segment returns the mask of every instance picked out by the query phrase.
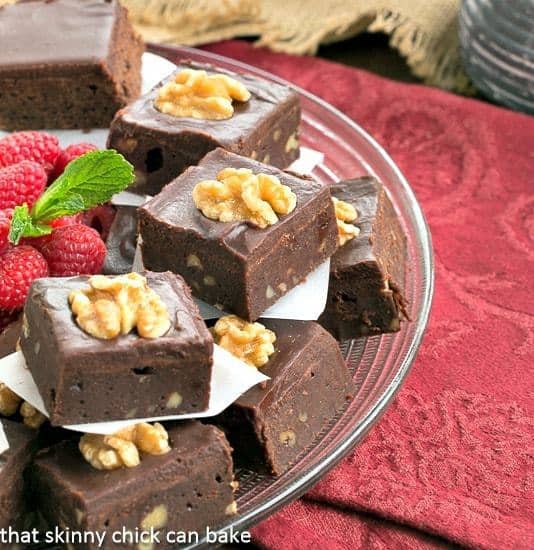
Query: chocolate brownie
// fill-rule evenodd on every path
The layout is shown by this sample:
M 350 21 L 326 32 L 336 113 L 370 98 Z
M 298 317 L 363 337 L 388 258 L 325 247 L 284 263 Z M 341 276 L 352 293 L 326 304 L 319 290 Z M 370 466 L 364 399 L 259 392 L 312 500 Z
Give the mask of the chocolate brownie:
M 0 8 L 0 34 L 2 41 L 0 52 L 0 128 L 7 130 L 54 128 L 88 128 L 109 126 L 115 112 L 139 95 L 141 79 L 140 73 L 143 45 L 128 20 L 126 11 L 117 0 L 31 0 Z
M 161 299 L 168 310 L 171 326 L 167 333 L 157 338 L 142 338 L 135 331 L 109 340 L 99 339 L 82 330 L 75 321 L 67 299 L 71 291 L 87 287 L 88 277 L 45 278 L 34 281 L 24 311 L 25 317 L 21 340 L 21 349 L 40 392 L 53 425 L 60 426 L 116 420 L 174 415 L 205 410 L 209 404 L 212 364 L 213 340 L 201 317 L 187 286 L 181 277 L 170 273 L 145 273 L 148 285 Z
M 75 441 L 63 442 L 39 453 L 32 469 L 32 478 L 39 507 L 51 525 L 74 531 L 106 533 L 103 545 L 87 543 L 75 545 L 79 550 L 138 548 L 176 548 L 172 541 L 173 532 L 199 532 L 201 539 L 207 527 L 216 528 L 229 516 L 235 514 L 236 509 L 233 493 L 233 467 L 230 447 L 222 432 L 214 427 L 192 421 L 176 424 L 169 429 L 171 452 L 160 456 L 144 455 L 138 467 L 109 471 L 94 470 L 82 457 Z M 136 533 L 147 532 L 151 526 L 159 533 L 160 544 L 148 545 L 113 542 L 111 534 L 126 532 Z
M 16 351 L 16 346 L 21 334 L 22 316 L 19 316 L 19 318 L 11 322 L 0 334 L 0 358 L 7 356 Z
M 349 372 L 334 338 L 315 322 L 284 320 L 262 320 L 261 323 L 276 333 L 275 352 L 261 370 L 270 380 L 249 390 L 224 412 L 214 419 L 225 431 L 235 452 L 234 457 L 238 465 L 262 471 L 266 469 L 276 475 L 282 474 L 314 441 L 318 435 L 334 418 L 354 392 L 354 386 Z
M 158 195 L 139 209 L 143 261 L 146 268 L 155 271 L 169 270 L 181 274 L 192 288 L 197 297 L 226 311 L 232 312 L 247 320 L 254 320 L 288 291 L 300 283 L 335 251 L 337 240 L 337 226 L 328 187 L 315 180 L 291 174 L 218 148 L 205 156 L 198 166 L 190 168 L 170 184 Z M 289 187 L 297 197 L 296 208 L 265 229 L 254 227 L 246 222 L 222 222 L 209 219 L 196 207 L 192 197 L 193 187 L 202 180 L 213 180 L 221 170 L 228 167 L 251 169 L 253 173 L 264 173 L 278 177 L 281 183 Z
M 329 291 L 326 309 L 318 321 L 339 340 L 376 334 L 399 331 L 401 319 L 407 319 L 408 315 L 402 289 L 407 261 L 407 245 L 406 238 L 395 210 L 382 184 L 372 177 L 364 177 L 345 181 L 332 186 L 332 196 L 353 205 L 358 213 L 356 224 L 360 229 L 359 235 L 340 247 L 331 259 L 331 269 Z
M 245 85 L 251 94 L 250 101 L 234 104 L 234 116 L 225 120 L 203 120 L 186 117 L 179 118 L 159 111 L 154 107 L 154 102 L 161 87 L 174 77 L 173 75 L 159 84 L 150 92 L 117 113 L 110 129 L 108 147 L 118 150 L 135 166 L 137 177 L 136 188 L 141 192 L 154 195 L 189 166 L 198 164 L 204 155 L 218 147 L 242 155 L 251 157 L 280 168 L 286 168 L 299 156 L 298 133 L 300 118 L 300 108 L 298 94 L 289 88 L 251 75 L 233 73 L 213 66 L 185 61 L 178 65 L 178 70 L 188 69 L 203 70 L 210 74 L 222 74 L 230 76 Z

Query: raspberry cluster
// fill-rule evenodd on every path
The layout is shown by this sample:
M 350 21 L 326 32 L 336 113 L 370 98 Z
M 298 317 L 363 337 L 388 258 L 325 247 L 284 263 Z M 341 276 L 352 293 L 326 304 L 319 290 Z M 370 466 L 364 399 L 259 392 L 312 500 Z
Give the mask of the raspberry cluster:
M 104 262 L 106 249 L 103 239 L 108 231 L 114 216 L 114 209 L 110 206 L 100 206 L 85 213 L 56 219 L 52 223 L 53 231 L 49 235 L 33 238 L 25 238 L 16 246 L 11 244 L 8 239 L 13 208 L 27 203 L 30 209 L 46 188 L 60 176 L 70 162 L 88 152 L 97 149 L 94 145 L 86 143 L 72 145 L 62 150 L 56 137 L 45 132 L 28 131 L 14 133 L 0 140 L 0 321 L 0 333 L 5 322 L 23 307 L 30 286 L 35 279 L 48 276 L 67 276 L 100 273 Z

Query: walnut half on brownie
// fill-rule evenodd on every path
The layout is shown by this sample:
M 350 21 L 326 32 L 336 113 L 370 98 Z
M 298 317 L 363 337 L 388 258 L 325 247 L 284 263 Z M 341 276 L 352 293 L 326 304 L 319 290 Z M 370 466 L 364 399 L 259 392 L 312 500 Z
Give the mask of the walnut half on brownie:
M 141 82 L 141 57 L 144 47 L 127 18 L 127 12 L 117 0 L 93 0 L 82 2 L 75 0 L 33 0 L 0 8 L 0 34 L 2 41 L 0 52 L 0 128 L 7 130 L 54 128 L 79 128 L 108 127 L 116 111 L 139 95 Z

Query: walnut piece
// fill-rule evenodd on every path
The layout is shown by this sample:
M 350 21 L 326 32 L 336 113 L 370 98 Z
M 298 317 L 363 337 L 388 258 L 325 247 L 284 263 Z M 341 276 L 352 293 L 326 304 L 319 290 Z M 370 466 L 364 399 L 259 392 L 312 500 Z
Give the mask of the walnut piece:
M 5 416 L 11 416 L 15 414 L 19 409 L 22 399 L 4 384 L 0 382 L 0 415 Z
M 174 79 L 161 87 L 154 103 L 157 110 L 176 117 L 190 117 L 199 119 L 216 120 L 230 119 L 234 113 L 232 101 L 247 102 L 252 96 L 245 86 L 237 80 L 226 75 L 221 74 L 209 75 L 204 70 L 184 69 L 175 75 Z
M 334 204 L 336 219 L 337 217 L 338 237 L 338 245 L 342 246 L 351 239 L 359 235 L 360 229 L 351 223 L 357 220 L 358 216 L 356 209 L 351 204 L 333 197 L 331 198 Z
M 285 152 L 287 153 L 291 152 L 291 151 L 299 148 L 299 141 L 297 135 L 294 133 L 289 136 L 289 137 L 286 143 L 285 148 Z
M 171 324 L 167 308 L 159 296 L 148 286 L 146 278 L 136 272 L 116 277 L 97 275 L 89 278 L 89 289 L 73 290 L 69 296 L 71 309 L 79 326 L 87 333 L 101 339 L 111 339 L 116 337 L 120 334 L 127 334 L 136 327 L 139 335 L 145 338 L 156 338 L 165 334 L 169 329 Z
M 296 433 L 292 430 L 286 430 L 288 431 L 281 432 L 279 435 L 279 440 L 283 445 L 291 447 L 294 447 L 296 443 Z
M 23 421 L 25 425 L 33 429 L 38 429 L 46 421 L 46 417 L 30 404 L 24 400 L 20 408 L 20 413 L 23 418 Z
M 292 212 L 296 206 L 296 196 L 288 186 L 282 184 L 276 176 L 261 173 L 255 174 L 249 169 L 225 168 L 218 173 L 216 180 L 205 180 L 198 183 L 193 190 L 193 199 L 197 208 L 208 218 L 224 222 L 246 221 L 261 228 L 265 228 L 276 223 L 279 219 L 277 214 L 283 215 Z
M 0 382 L 0 416 L 12 416 L 19 412 L 23 419 L 24 424 L 33 429 L 37 429 L 46 421 L 46 417 L 31 405 L 20 397 L 4 384 Z
M 273 345 L 276 340 L 276 336 L 274 332 L 268 329 L 263 325 L 257 322 L 253 323 L 249 323 L 234 315 L 228 315 L 220 318 L 215 325 L 212 330 L 214 337 L 216 343 L 246 363 L 255 367 L 260 367 L 265 365 L 275 350 Z
M 232 501 L 226 508 L 225 511 L 225 515 L 229 516 L 234 515 L 237 513 L 238 509 L 237 503 L 236 501 Z
M 86 461 L 97 470 L 112 470 L 124 467 L 130 468 L 140 465 L 140 452 L 152 455 L 162 455 L 170 451 L 168 434 L 163 426 L 158 423 L 151 425 L 147 423 L 141 423 L 124 429 L 114 434 L 110 435 L 84 434 L 80 439 L 79 448 Z
M 166 506 L 162 504 L 157 506 L 150 512 L 144 517 L 141 523 L 141 528 L 146 531 L 152 529 L 157 530 L 162 528 L 166 526 L 168 521 L 168 511 Z

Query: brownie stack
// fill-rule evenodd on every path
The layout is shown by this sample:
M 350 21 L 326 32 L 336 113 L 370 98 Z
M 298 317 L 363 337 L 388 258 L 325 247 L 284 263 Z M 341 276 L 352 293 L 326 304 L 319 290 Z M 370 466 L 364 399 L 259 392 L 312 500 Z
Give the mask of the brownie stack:
M 139 331 L 129 331 L 111 339 L 96 336 L 74 315 L 70 305 L 73 292 L 87 289 L 90 277 L 42 278 L 32 285 L 23 315 L 20 348 L 45 404 L 53 430 L 68 425 L 176 415 L 206 410 L 209 403 L 213 357 L 213 340 L 183 279 L 175 274 L 146 272 L 141 276 L 163 305 L 170 324 L 159 337 L 141 337 Z M 195 421 L 167 422 L 168 451 L 163 453 L 142 452 L 138 465 L 125 463 L 119 468 L 109 466 L 104 455 L 88 455 L 75 432 L 60 432 L 59 442 L 53 445 L 49 434 L 41 431 L 41 449 L 33 459 L 25 425 L 7 423 L 7 433 L 11 448 L 2 455 L 5 499 L 13 504 L 5 518 L 0 514 L 0 526 L 21 514 L 24 494 L 29 494 L 49 527 L 107 534 L 105 548 L 114 548 L 112 537 L 115 532 L 156 529 L 164 534 L 168 531 L 204 532 L 206 527 L 215 528 L 236 512 L 232 450 L 223 432 L 216 427 Z M 24 491 L 22 473 L 28 464 L 28 483 Z M 161 548 L 172 548 L 173 544 L 162 542 Z M 90 543 L 82 548 L 97 548 Z
M 118 113 L 111 126 L 108 145 L 121 151 L 136 167 L 138 190 L 156 195 L 137 211 L 124 209 L 122 225 L 112 229 L 109 247 L 115 258 L 119 243 L 128 250 L 110 265 L 110 273 L 123 261 L 129 267 L 133 259 L 133 244 L 140 235 L 143 265 L 149 270 L 179 272 L 199 299 L 251 323 L 258 321 L 276 333 L 275 353 L 261 370 L 272 379 L 266 384 L 252 388 L 214 422 L 223 427 L 235 451 L 234 456 L 238 464 L 281 475 L 312 444 L 321 431 L 343 408 L 355 388 L 334 340 L 397 331 L 406 312 L 402 291 L 407 243 L 391 203 L 381 184 L 371 177 L 344 182 L 330 188 L 311 177 L 284 171 L 298 155 L 299 98 L 292 90 L 248 75 L 226 72 L 211 66 L 182 62 L 177 71 L 199 71 L 208 75 L 225 74 L 249 88 L 251 100 L 235 103 L 234 115 L 226 120 L 204 120 L 192 117 L 176 117 L 158 110 L 157 99 L 177 75 L 171 76 L 137 101 Z M 214 182 L 228 169 L 274 177 L 294 194 L 297 206 L 269 227 L 259 227 L 248 220 L 224 221 L 207 217 L 192 198 L 199 182 Z M 318 323 L 302 321 L 261 319 L 262 313 L 299 284 L 327 258 L 331 258 L 331 273 L 327 307 Z M 357 214 L 356 237 L 340 246 L 333 197 L 352 206 Z M 132 229 L 138 219 L 138 232 Z
M 381 183 L 370 177 L 341 182 L 330 188 L 313 178 L 285 171 L 299 155 L 300 108 L 298 94 L 289 88 L 246 74 L 239 74 L 186 60 L 179 64 L 176 72 L 139 99 L 117 113 L 111 125 L 107 146 L 117 149 L 136 167 L 136 190 L 156 196 L 141 208 L 121 207 L 108 241 L 109 259 L 105 267 L 109 274 L 131 269 L 138 235 L 142 238 L 142 261 L 152 271 L 171 271 L 183 275 L 196 297 L 222 310 L 252 322 L 301 282 L 326 259 L 332 258 L 328 304 L 319 322 L 339 340 L 400 330 L 401 320 L 408 318 L 402 290 L 407 253 L 406 239 L 393 206 Z M 246 220 L 229 223 L 207 218 L 192 200 L 193 189 L 201 181 L 214 181 L 220 172 L 229 168 L 276 177 L 296 195 L 296 208 L 270 227 L 258 228 Z M 249 90 L 249 99 L 234 102 L 231 118 L 213 120 L 197 113 L 178 116 L 159 110 L 157 98 L 184 73 L 194 73 L 204 79 L 203 86 L 207 86 L 210 78 L 229 79 Z M 340 246 L 337 237 L 339 222 L 334 214 L 331 197 L 350 205 L 357 214 L 356 228 L 360 235 Z M 190 98 L 180 95 L 176 100 L 180 107 Z

